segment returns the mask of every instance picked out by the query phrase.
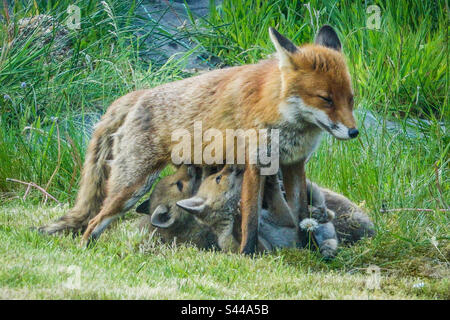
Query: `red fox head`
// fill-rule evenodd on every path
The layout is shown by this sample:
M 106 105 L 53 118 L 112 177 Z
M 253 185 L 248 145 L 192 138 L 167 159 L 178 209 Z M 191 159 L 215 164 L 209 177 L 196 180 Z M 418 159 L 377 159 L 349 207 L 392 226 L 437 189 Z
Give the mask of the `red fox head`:
M 310 44 L 298 47 L 273 28 L 269 29 L 271 39 L 277 51 L 282 80 L 282 90 L 281 97 L 283 101 L 280 105 L 280 111 L 284 119 L 290 122 L 301 120 L 314 124 L 339 139 L 346 139 L 355 138 L 358 134 L 353 113 L 353 93 L 350 77 L 344 57 L 341 51 L 341 42 L 332 27 L 325 25 L 320 30 L 315 39 L 315 44 Z

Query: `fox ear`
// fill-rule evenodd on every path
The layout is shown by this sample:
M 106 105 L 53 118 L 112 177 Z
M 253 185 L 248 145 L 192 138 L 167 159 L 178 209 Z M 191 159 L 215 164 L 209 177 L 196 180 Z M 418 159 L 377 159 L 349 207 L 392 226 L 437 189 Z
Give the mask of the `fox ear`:
M 330 26 L 329 25 L 326 25 L 322 26 L 317 35 L 315 39 L 315 43 L 335 50 L 340 52 L 342 47 L 338 36 L 334 29 Z
M 136 212 L 139 213 L 145 214 L 149 214 L 150 204 L 150 200 L 148 199 L 142 203 L 136 208 Z
M 196 196 L 191 198 L 178 201 L 176 204 L 181 208 L 196 216 L 200 216 L 204 213 L 206 206 L 206 200 L 200 197 Z
M 153 226 L 161 228 L 168 228 L 173 225 L 175 221 L 175 217 L 174 217 L 170 214 L 170 210 L 165 206 L 163 205 L 159 205 L 154 211 L 152 214 L 151 218 L 151 222 Z
M 269 26 L 269 33 L 271 40 L 274 45 L 276 49 L 279 61 L 279 65 L 280 69 L 284 67 L 291 67 L 293 66 L 291 58 L 293 54 L 299 50 L 295 44 L 281 34 L 275 29 Z

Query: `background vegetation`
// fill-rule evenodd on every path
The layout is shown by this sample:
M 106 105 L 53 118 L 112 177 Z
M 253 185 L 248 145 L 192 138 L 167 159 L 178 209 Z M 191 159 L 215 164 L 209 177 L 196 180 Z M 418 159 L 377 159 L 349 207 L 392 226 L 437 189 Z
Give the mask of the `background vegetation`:
M 0 270 L 1 297 L 24 294 L 33 297 L 52 297 L 52 291 L 24 293 L 24 288 L 37 288 L 49 278 L 48 288 L 60 278 L 50 275 L 53 266 L 62 261 L 82 261 L 83 267 L 94 269 L 117 264 L 118 275 L 107 280 L 132 287 L 143 280 L 153 283 L 162 271 L 165 283 L 177 288 L 170 297 L 235 297 L 266 297 L 260 294 L 271 288 L 261 284 L 275 272 L 278 280 L 273 298 L 296 297 L 289 286 L 282 287 L 282 278 L 304 288 L 309 273 L 318 281 L 331 274 L 342 282 L 360 285 L 367 266 L 377 264 L 387 278 L 384 289 L 371 294 L 375 297 L 409 297 L 448 298 L 450 243 L 448 200 L 450 193 L 448 172 L 450 140 L 446 129 L 450 118 L 448 98 L 448 5 L 446 1 L 309 1 L 289 1 L 227 0 L 217 7 L 212 0 L 209 17 L 202 19 L 195 19 L 175 37 L 159 27 L 158 22 L 138 14 L 139 1 L 15 1 L 0 12 L 0 249 L 2 258 Z M 28 230 L 62 214 L 61 209 L 49 210 L 50 201 L 42 207 L 42 194 L 33 190 L 22 200 L 27 187 L 5 180 L 9 178 L 36 183 L 64 203 L 73 203 L 87 142 L 94 123 L 114 99 L 132 90 L 151 87 L 190 75 L 183 69 L 184 57 L 176 57 L 163 64 L 151 58 L 151 53 L 162 46 L 163 42 L 149 44 L 146 40 L 150 34 L 160 34 L 168 41 L 191 40 L 215 60 L 217 67 L 255 62 L 274 52 L 266 33 L 269 26 L 274 26 L 298 43 L 312 41 L 314 34 L 323 23 L 333 24 L 339 32 L 353 77 L 362 134 L 356 141 L 340 142 L 328 137 L 308 165 L 308 175 L 316 182 L 344 194 L 364 206 L 376 224 L 378 235 L 351 248 L 343 248 L 334 262 L 324 263 L 316 253 L 288 250 L 261 258 L 261 262 L 217 253 L 199 253 L 193 248 L 153 248 L 150 255 L 126 245 L 143 237 L 134 233 L 135 226 L 129 221 L 110 231 L 92 252 L 86 253 L 77 249 L 76 242 L 72 238 L 44 237 Z M 77 4 L 82 10 L 81 30 L 71 30 L 57 38 L 57 26 L 45 43 L 37 30 L 20 38 L 18 20 L 44 13 L 64 24 L 68 4 Z M 324 280 L 324 289 L 297 297 L 360 297 L 367 293 L 364 288 L 333 293 L 336 282 Z M 375 4 L 381 8 L 381 23 L 379 31 L 366 28 L 367 6 Z M 209 276 L 209 284 L 195 282 L 184 291 L 181 279 L 191 279 L 190 273 Z M 251 294 L 244 296 L 236 284 L 247 278 Z M 61 56 L 52 55 L 64 45 L 70 49 Z M 146 276 L 123 275 L 137 268 Z M 94 290 L 88 295 L 94 297 L 112 297 Z M 261 278 L 250 279 L 251 270 L 261 272 Z M 424 288 L 414 289 L 413 283 L 425 283 Z M 34 261 L 38 267 L 33 269 L 24 261 Z M 134 296 L 123 291 L 117 297 Z M 229 292 L 214 287 L 231 287 Z M 376 122 L 363 121 L 375 116 Z M 89 273 L 95 283 L 94 270 Z M 73 297 L 84 296 L 79 291 Z

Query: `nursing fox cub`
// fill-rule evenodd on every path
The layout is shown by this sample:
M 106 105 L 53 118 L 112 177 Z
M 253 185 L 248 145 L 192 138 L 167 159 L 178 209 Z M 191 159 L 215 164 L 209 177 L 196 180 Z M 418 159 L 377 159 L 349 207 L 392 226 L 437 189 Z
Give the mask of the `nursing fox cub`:
M 156 231 L 164 242 L 170 242 L 176 238 L 178 242 L 190 242 L 201 248 L 218 248 L 235 252 L 239 251 L 240 231 L 240 190 L 242 183 L 243 174 L 241 169 L 229 166 L 204 178 L 193 167 L 181 166 L 174 175 L 164 177 L 156 186 L 149 199 L 141 204 L 136 210 L 150 215 L 142 219 L 141 226 Z M 329 222 L 317 224 L 312 232 L 313 238 L 321 253 L 327 258 L 334 257 L 338 243 L 351 244 L 366 236 L 370 237 L 374 235 L 374 227 L 368 216 L 360 208 L 343 196 L 318 186 L 308 180 L 308 197 L 311 213 L 315 210 L 327 210 L 334 219 Z M 305 243 L 301 243 L 282 191 L 282 183 L 277 176 L 271 176 L 266 181 L 263 208 L 259 222 L 258 251 L 269 251 L 276 248 L 305 246 Z

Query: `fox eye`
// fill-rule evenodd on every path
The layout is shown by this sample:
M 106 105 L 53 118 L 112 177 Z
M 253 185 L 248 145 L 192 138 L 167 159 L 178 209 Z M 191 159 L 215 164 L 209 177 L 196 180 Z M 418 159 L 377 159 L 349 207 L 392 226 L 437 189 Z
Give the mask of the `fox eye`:
M 181 192 L 183 189 L 183 183 L 181 181 L 177 181 L 176 185 L 177 185 L 178 190 Z
M 318 97 L 329 104 L 330 106 L 333 102 L 331 98 L 330 100 L 330 98 L 319 95 Z
M 216 183 L 219 184 L 221 180 L 222 176 L 223 175 L 218 175 L 216 178 Z

